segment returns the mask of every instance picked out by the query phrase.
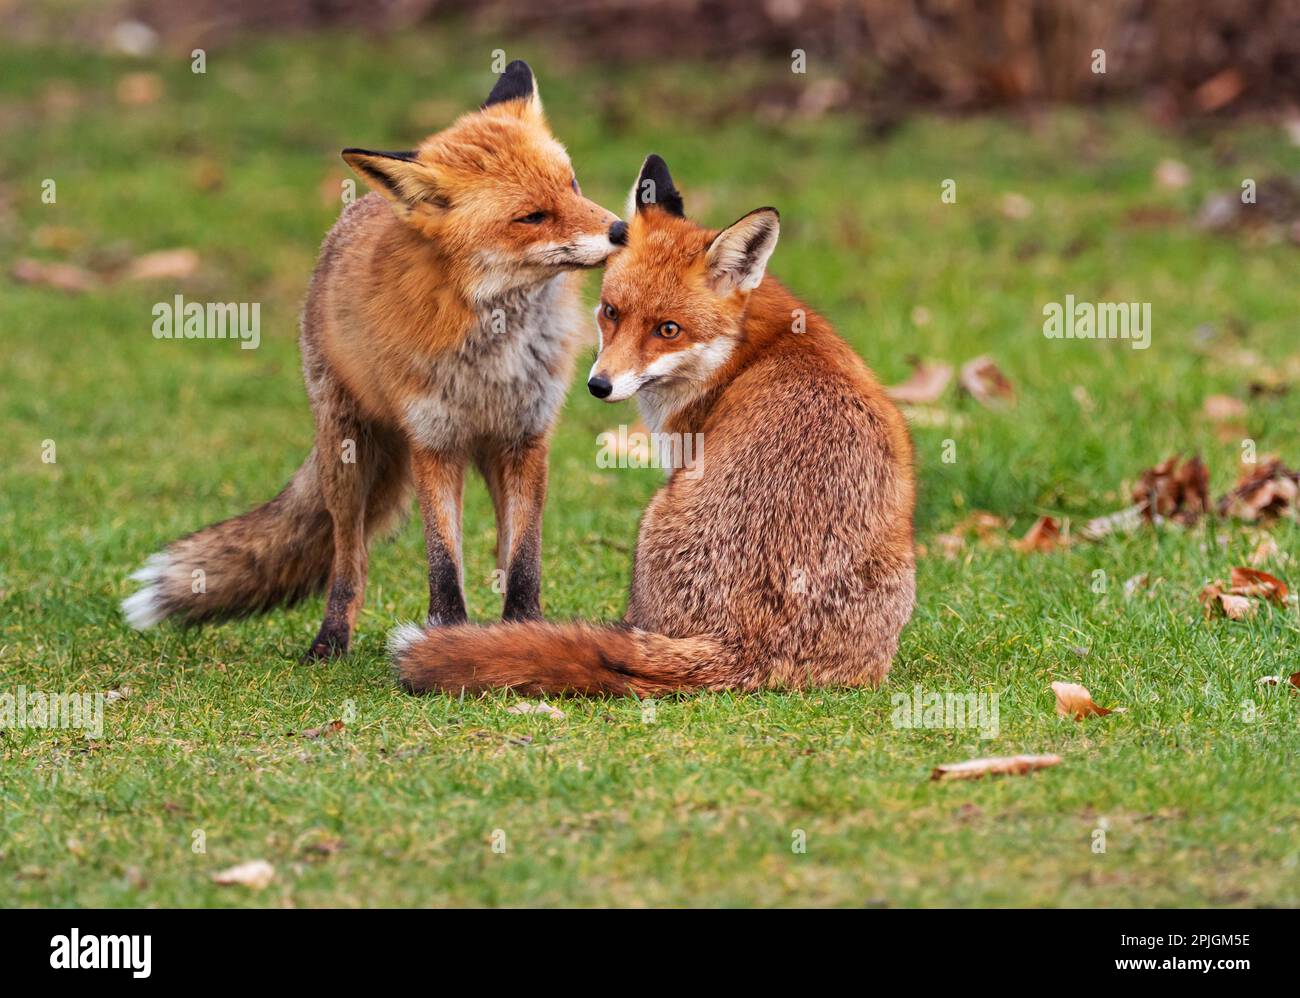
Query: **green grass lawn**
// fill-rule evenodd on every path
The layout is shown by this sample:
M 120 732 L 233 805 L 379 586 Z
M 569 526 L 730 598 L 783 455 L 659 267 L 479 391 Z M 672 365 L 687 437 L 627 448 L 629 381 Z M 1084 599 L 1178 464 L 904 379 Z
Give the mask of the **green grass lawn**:
M 764 203 L 780 207 L 784 232 L 770 269 L 831 319 L 887 383 L 905 379 L 911 354 L 958 363 L 988 352 L 1017 386 L 1018 406 L 992 412 L 950 391 L 914 429 L 919 479 L 919 602 L 888 683 L 879 690 L 690 696 L 657 702 L 652 721 L 635 700 L 565 700 L 563 719 L 507 713 L 514 697 L 410 699 L 390 682 L 383 641 L 392 623 L 421 617 L 426 599 L 419 521 L 376 550 L 354 655 L 324 666 L 298 664 L 319 622 L 320 603 L 203 631 L 130 632 L 116 610 L 131 570 L 173 537 L 268 499 L 299 464 L 313 437 L 296 355 L 296 316 L 319 242 L 337 213 L 342 147 L 402 148 L 484 98 L 494 38 L 416 31 L 384 44 L 324 36 L 210 52 L 206 75 L 192 75 L 188 58 L 137 63 L 67 50 L 4 49 L 0 105 L 0 352 L 0 691 L 130 692 L 107 706 L 102 738 L 72 730 L 0 729 L 0 905 L 1294 905 L 1300 902 L 1299 695 L 1257 686 L 1258 677 L 1300 670 L 1300 622 L 1294 605 L 1239 622 L 1203 619 L 1195 593 L 1252 553 L 1259 539 L 1237 524 L 1144 532 L 1032 557 L 989 543 L 945 559 L 933 539 L 976 509 L 1000 514 L 1017 537 L 1042 513 L 1080 521 L 1127 505 L 1123 483 L 1175 450 L 1205 456 L 1216 495 L 1234 482 L 1241 441 L 1221 438 L 1200 408 L 1210 393 L 1248 400 L 1245 436 L 1300 464 L 1300 394 L 1247 396 L 1246 384 L 1269 373 L 1300 381 L 1294 245 L 1199 233 L 1189 222 L 1206 192 L 1297 169 L 1300 154 L 1276 128 L 1247 124 L 1197 139 L 1159 131 L 1133 110 L 1055 112 L 1031 119 L 916 120 L 882 140 L 848 116 L 775 125 L 747 108 L 761 66 L 581 67 L 541 40 L 504 46 L 534 64 L 549 113 L 589 196 L 617 208 L 647 151 L 666 156 L 695 218 L 719 226 Z M 550 617 L 616 618 L 623 607 L 638 516 L 661 473 L 597 468 L 598 432 L 636 419 L 632 403 L 607 408 L 575 385 L 556 434 L 545 528 L 543 606 Z M 94 264 L 176 246 L 198 250 L 200 270 L 184 282 L 116 283 L 80 296 L 10 281 L 10 264 L 22 256 Z M 262 302 L 262 346 L 153 339 L 151 306 L 180 292 L 191 300 Z M 1152 347 L 1044 339 L 1042 305 L 1065 297 L 1152 303 Z M 999 695 L 1000 733 L 894 728 L 890 695 L 916 689 Z M 493 531 L 485 489 L 474 480 L 465 497 L 466 594 L 476 620 L 500 612 L 489 585 Z M 929 783 L 931 767 L 980 755 L 1057 752 L 1061 765 L 1026 777 Z M 1084 682 L 1099 703 L 1129 710 L 1079 723 L 1055 716 L 1052 680 Z M 213 885 L 212 873 L 260 857 L 277 868 L 265 891 Z M 123 108 L 113 94 L 123 74 L 144 69 L 162 76 L 161 100 Z M 1300 528 L 1272 530 L 1284 557 L 1263 566 L 1299 585 Z M 1152 170 L 1166 156 L 1191 167 L 1189 187 L 1161 189 Z M 1141 572 L 1160 582 L 1130 601 L 1122 584 Z M 1003 213 L 1008 192 L 1033 205 L 1027 219 Z M 300 733 L 337 719 L 345 729 L 313 740 Z M 57 203 L 41 203 L 43 179 L 57 181 Z M 957 203 L 940 201 L 943 180 L 957 181 Z

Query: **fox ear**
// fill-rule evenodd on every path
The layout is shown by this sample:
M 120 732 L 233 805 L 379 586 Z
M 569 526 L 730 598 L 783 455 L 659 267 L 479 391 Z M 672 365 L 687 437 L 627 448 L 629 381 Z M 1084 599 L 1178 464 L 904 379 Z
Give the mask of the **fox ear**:
M 508 105 L 537 112 L 542 110 L 540 98 L 532 71 L 528 64 L 521 60 L 514 60 L 506 66 L 485 102 L 480 106 L 483 110 L 500 105 Z M 520 102 L 517 106 L 512 102 Z
M 717 292 L 725 293 L 733 289 L 751 291 L 762 281 L 767 262 L 775 248 L 779 234 L 779 214 L 775 208 L 764 207 L 749 213 L 718 234 L 709 246 L 706 256 L 710 280 Z
M 342 151 L 343 158 L 367 183 L 370 187 L 398 205 L 410 207 L 422 201 L 445 205 L 445 199 L 439 195 L 435 176 L 427 165 L 419 161 L 414 152 L 388 152 L 349 148 Z
M 645 160 L 635 183 L 629 193 L 625 214 L 629 220 L 637 213 L 656 206 L 679 218 L 684 218 L 684 207 L 681 194 L 676 188 L 664 160 L 656 154 L 650 154 Z

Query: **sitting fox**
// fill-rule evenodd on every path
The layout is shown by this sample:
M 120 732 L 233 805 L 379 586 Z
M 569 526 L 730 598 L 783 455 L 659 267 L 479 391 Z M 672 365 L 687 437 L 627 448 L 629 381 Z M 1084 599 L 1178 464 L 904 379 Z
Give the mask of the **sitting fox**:
M 626 224 L 582 195 L 568 156 L 547 127 L 530 67 L 518 60 L 508 65 L 484 105 L 408 153 L 344 149 L 343 157 L 375 191 L 348 206 L 325 239 L 300 324 L 303 371 L 316 425 L 315 447 L 284 490 L 265 505 L 175 541 L 135 575 L 148 585 L 123 603 L 128 621 L 143 629 L 171 616 L 192 624 L 250 614 L 327 589 L 324 621 L 305 658 L 325 658 L 346 652 L 362 601 L 371 541 L 395 525 L 408 505 L 412 479 L 423 515 L 428 561 L 429 624 L 455 624 L 467 620 L 462 589 L 461 508 L 464 471 L 471 460 L 485 477 L 496 511 L 498 565 L 505 573 L 505 620 L 539 619 L 541 519 L 547 480 L 548 436 L 571 379 L 574 356 L 583 341 L 576 270 L 601 265 L 625 238 Z
M 675 468 L 642 517 L 629 604 L 623 625 L 526 623 L 395 630 L 390 642 L 400 683 L 411 692 L 514 688 L 521 693 L 654 694 L 682 690 L 878 684 L 887 672 L 914 603 L 912 452 L 904 421 L 863 363 L 826 323 L 764 272 L 778 239 L 779 215 L 771 207 L 755 210 L 719 233 L 686 221 L 682 201 L 661 158 L 650 156 L 633 190 L 627 247 L 608 263 L 597 313 L 601 346 L 588 383 L 592 395 L 613 402 L 637 395 L 643 418 L 655 433 L 703 435 L 697 468 Z

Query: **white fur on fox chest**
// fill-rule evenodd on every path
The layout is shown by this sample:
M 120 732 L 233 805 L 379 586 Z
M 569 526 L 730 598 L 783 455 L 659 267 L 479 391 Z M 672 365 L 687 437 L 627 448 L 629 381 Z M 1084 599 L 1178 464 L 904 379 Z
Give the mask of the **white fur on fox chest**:
M 550 428 L 567 391 L 580 328 L 575 291 L 562 275 L 539 287 L 515 293 L 480 311 L 479 321 L 456 350 L 433 359 L 413 360 L 413 370 L 427 386 L 407 404 L 401 420 L 411 440 L 434 451 L 461 451 L 482 440 L 518 440 L 543 434 Z

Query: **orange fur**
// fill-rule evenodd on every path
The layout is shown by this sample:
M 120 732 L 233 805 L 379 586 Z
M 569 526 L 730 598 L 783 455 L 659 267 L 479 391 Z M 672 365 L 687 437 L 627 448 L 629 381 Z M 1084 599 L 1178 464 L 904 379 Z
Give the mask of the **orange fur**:
M 598 314 L 602 345 L 589 382 L 597 397 L 635 396 L 652 431 L 701 436 L 698 464 L 676 467 L 642 516 L 625 627 L 503 625 L 395 635 L 396 668 L 403 687 L 415 692 L 508 686 L 531 693 L 564 692 L 651 693 L 672 690 L 878 684 L 887 672 L 914 600 L 912 451 L 903 420 L 869 370 L 825 320 L 763 272 L 780 226 L 774 209 L 759 209 L 720 232 L 701 228 L 657 203 L 637 207 L 626 248 L 607 265 Z M 663 163 L 652 156 L 641 173 L 675 194 Z
M 369 542 L 401 518 L 414 483 L 423 517 L 429 563 L 429 622 L 454 623 L 464 618 L 460 521 L 464 469 L 474 461 L 489 479 L 498 509 L 499 552 L 508 576 L 504 613 L 512 621 L 540 616 L 540 526 L 548 437 L 571 378 L 573 358 L 581 343 L 575 270 L 600 265 L 622 240 L 615 216 L 581 195 L 567 153 L 549 132 L 529 67 L 517 62 L 508 66 L 486 104 L 406 153 L 345 149 L 344 157 L 376 192 L 349 204 L 324 242 L 302 316 L 303 371 L 316 422 L 316 446 L 288 488 L 265 506 L 178 540 L 154 558 L 140 576 L 148 585 L 123 604 L 131 623 L 146 627 L 168 616 L 193 623 L 255 612 L 327 589 L 326 615 L 308 656 L 327 657 L 346 651 L 364 598 Z M 206 572 L 207 587 L 198 592 L 190 579 Z

